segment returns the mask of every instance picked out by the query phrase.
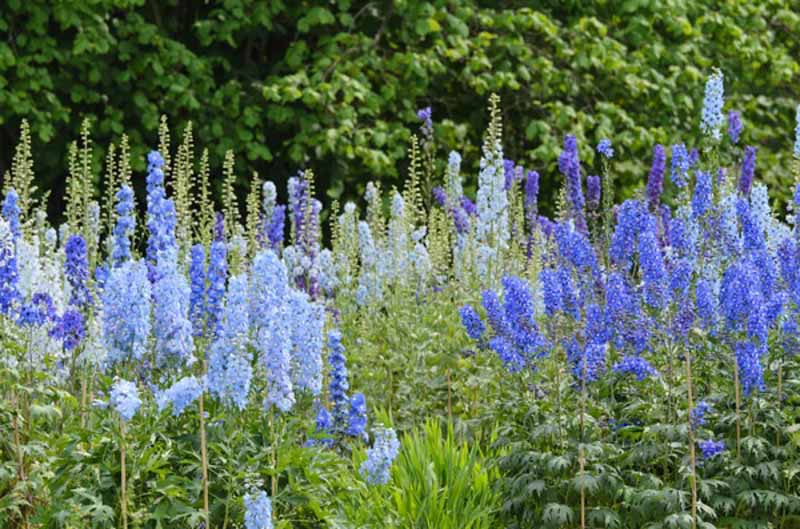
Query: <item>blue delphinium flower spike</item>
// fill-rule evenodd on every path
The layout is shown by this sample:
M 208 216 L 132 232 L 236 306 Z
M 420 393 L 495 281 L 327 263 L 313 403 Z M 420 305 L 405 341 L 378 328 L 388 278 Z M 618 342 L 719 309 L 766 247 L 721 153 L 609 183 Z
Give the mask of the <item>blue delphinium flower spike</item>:
M 137 388 L 135 383 L 125 380 L 117 380 L 112 386 L 110 393 L 110 404 L 120 415 L 126 421 L 130 421 L 134 416 L 140 407 L 142 402 L 139 397 Z
M 368 483 L 375 485 L 380 485 L 388 483 L 391 478 L 391 466 L 398 454 L 400 445 L 394 430 L 390 428 L 373 428 L 374 438 L 373 446 L 367 450 L 367 458 L 362 464 L 360 468 L 360 473 L 366 477 Z
M 249 494 L 246 494 L 244 498 L 245 512 L 244 522 L 245 524 L 245 529 L 273 529 L 272 512 L 272 507 L 271 500 L 263 490 L 259 490 Z

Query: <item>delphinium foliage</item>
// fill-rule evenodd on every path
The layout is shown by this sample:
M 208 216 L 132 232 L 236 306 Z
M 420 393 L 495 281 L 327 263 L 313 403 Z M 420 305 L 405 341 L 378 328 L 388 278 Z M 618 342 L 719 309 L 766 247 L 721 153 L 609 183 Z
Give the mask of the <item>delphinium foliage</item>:
M 12 527 L 446 527 L 605 527 L 609 528 L 790 527 L 800 516 L 797 353 L 800 349 L 800 107 L 796 130 L 772 141 L 792 150 L 794 166 L 770 169 L 793 180 L 788 211 L 780 210 L 761 178 L 759 155 L 746 113 L 727 104 L 723 72 L 712 70 L 705 88 L 693 87 L 703 109 L 692 125 L 701 135 L 652 145 L 637 189 L 615 205 L 616 167 L 627 162 L 612 133 L 591 146 L 566 130 L 554 164 L 508 159 L 500 99 L 492 95 L 482 147 L 441 153 L 437 141 L 438 108 L 420 105 L 417 134 L 408 145 L 408 178 L 402 190 L 366 183 L 363 200 L 324 208 L 309 168 L 285 176 L 285 187 L 254 177 L 245 198 L 237 196 L 235 156 L 226 154 L 219 204 L 215 203 L 208 155 L 195 159 L 191 126 L 174 150 L 165 121 L 142 174 L 132 173 L 128 147 L 109 160 L 104 175 L 95 174 L 89 128 L 70 152 L 66 223 L 53 225 L 32 195 L 30 156 L 24 147 L 5 184 L 0 223 L 0 382 L 0 519 Z M 539 177 L 563 182 L 559 200 L 542 208 Z

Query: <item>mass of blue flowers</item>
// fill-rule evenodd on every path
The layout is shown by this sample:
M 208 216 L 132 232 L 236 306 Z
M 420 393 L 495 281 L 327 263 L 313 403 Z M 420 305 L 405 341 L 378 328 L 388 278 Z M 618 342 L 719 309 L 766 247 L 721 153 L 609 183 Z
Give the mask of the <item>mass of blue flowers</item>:
M 260 528 L 333 525 L 312 516 L 336 503 L 316 496 L 343 487 L 352 497 L 402 499 L 409 476 L 428 475 L 437 495 L 451 494 L 442 461 L 493 458 L 485 473 L 471 465 L 468 490 L 491 478 L 491 494 L 517 496 L 490 512 L 505 516 L 526 512 L 519 527 L 575 526 L 589 503 L 589 526 L 628 527 L 610 508 L 632 511 L 645 504 L 664 520 L 642 526 L 688 526 L 690 500 L 706 525 L 752 508 L 752 491 L 784 486 L 772 512 L 800 513 L 794 428 L 800 331 L 800 106 L 796 108 L 794 137 L 768 139 L 792 149 L 796 162 L 768 189 L 762 168 L 771 160 L 767 141 L 747 126 L 745 111 L 728 108 L 722 71 L 713 70 L 706 83 L 701 111 L 681 138 L 657 137 L 642 174 L 631 175 L 629 134 L 610 127 L 558 132 L 560 149 L 504 149 L 501 111 L 494 96 L 483 146 L 442 153 L 434 109 L 426 106 L 408 117 L 421 129 L 409 153 L 408 181 L 403 190 L 373 184 L 319 194 L 311 167 L 284 176 L 284 189 L 254 177 L 245 201 L 235 167 L 226 159 L 222 205 L 215 201 L 207 157 L 199 170 L 190 164 L 190 141 L 173 154 L 168 141 L 138 160 L 141 175 L 117 174 L 97 188 L 68 194 L 67 222 L 53 225 L 18 167 L 12 168 L 0 208 L 0 377 L 9 391 L 0 400 L 2 450 L 12 456 L 0 479 L 18 513 L 33 512 L 36 502 L 16 493 L 28 476 L 43 480 L 38 465 L 57 465 L 59 476 L 92 474 L 109 490 L 65 503 L 64 511 L 41 518 L 46 526 L 93 500 L 107 517 L 130 504 L 138 525 L 145 501 L 172 506 L 193 525 Z M 443 446 L 407 434 L 429 415 L 431 428 L 452 427 L 459 442 Z M 123 499 L 107 483 L 128 479 L 137 498 Z M 58 454 L 31 442 L 40 428 L 50 433 Z M 70 173 L 71 190 L 92 187 L 91 176 Z M 316 474 L 325 464 L 337 470 L 336 480 Z M 69 481 L 46 488 L 55 495 L 72 486 Z M 214 506 L 192 514 L 210 493 Z M 164 467 L 183 465 L 174 482 Z M 63 523 L 78 526 L 89 518 L 76 515 Z M 59 416 L 75 430 L 52 425 Z M 482 449 L 458 452 L 461 443 Z M 432 462 L 414 459 L 427 450 Z M 126 463 L 137 469 L 122 478 Z

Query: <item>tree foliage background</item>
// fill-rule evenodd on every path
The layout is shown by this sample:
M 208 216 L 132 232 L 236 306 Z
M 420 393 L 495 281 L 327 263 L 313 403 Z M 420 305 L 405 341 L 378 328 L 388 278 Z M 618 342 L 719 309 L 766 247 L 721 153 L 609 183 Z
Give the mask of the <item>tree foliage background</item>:
M 787 1 L 627 0 L 541 2 L 458 0 L 301 1 L 77 0 L 4 0 L 0 24 L 0 172 L 8 169 L 23 117 L 32 123 L 38 187 L 52 190 L 51 211 L 60 212 L 68 143 L 76 139 L 82 117 L 92 119 L 96 172 L 99 176 L 105 147 L 127 133 L 134 152 L 134 169 L 144 170 L 144 151 L 157 145 L 159 116 L 166 113 L 173 133 L 192 120 L 198 147 L 208 146 L 217 175 L 226 149 L 235 150 L 241 187 L 254 171 L 279 183 L 302 167 L 312 167 L 330 198 L 355 197 L 370 179 L 380 179 L 386 187 L 400 184 L 410 136 L 418 126 L 415 109 L 432 105 L 439 150 L 462 150 L 467 168 L 477 168 L 479 139 L 487 120 L 485 105 L 490 92 L 503 96 L 505 156 L 541 172 L 545 205 L 561 181 L 555 167 L 563 133 L 576 133 L 591 171 L 596 140 L 611 137 L 618 154 L 619 193 L 627 194 L 644 180 L 654 143 L 668 141 L 667 131 L 680 131 L 682 141 L 696 143 L 704 79 L 716 65 L 726 74 L 727 109 L 740 109 L 745 116 L 744 142 L 758 146 L 758 176 L 779 189 L 788 189 L 794 109 L 800 98 L 800 12 Z

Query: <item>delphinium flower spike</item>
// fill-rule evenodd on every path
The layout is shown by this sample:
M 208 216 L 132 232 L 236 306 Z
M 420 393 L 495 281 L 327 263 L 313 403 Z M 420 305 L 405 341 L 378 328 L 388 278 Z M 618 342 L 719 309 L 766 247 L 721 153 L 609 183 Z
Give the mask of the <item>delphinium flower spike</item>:
M 113 234 L 111 256 L 112 262 L 115 267 L 132 258 L 131 251 L 131 238 L 135 229 L 135 213 L 134 194 L 132 189 L 127 185 L 123 185 L 115 195 L 117 202 L 115 209 L 117 215 L 117 219 L 113 229 Z
M 166 390 L 158 394 L 156 400 L 159 411 L 162 411 L 168 404 L 172 404 L 172 414 L 177 417 L 183 412 L 185 408 L 198 399 L 204 390 L 203 386 L 197 378 L 193 376 L 188 376 L 181 379 L 176 382 Z
M 19 280 L 14 239 L 9 223 L 3 218 L 0 218 L 0 310 L 3 314 L 10 315 L 19 299 L 18 281 Z
M 291 291 L 288 302 L 288 317 L 292 319 L 291 330 L 291 339 L 293 347 L 293 380 L 297 389 L 309 391 L 313 396 L 318 396 L 322 388 L 322 377 L 324 337 L 323 332 L 325 318 L 323 306 L 310 300 L 309 296 L 304 291 Z
M 585 233 L 587 229 L 584 210 L 585 206 L 585 201 L 582 188 L 582 180 L 580 160 L 578 150 L 577 139 L 572 135 L 566 135 L 564 141 L 564 148 L 558 160 L 559 171 L 566 177 L 566 184 L 567 194 L 570 204 L 570 212 L 573 219 L 578 230 Z
M 381 427 L 373 429 L 374 440 L 373 446 L 367 450 L 367 458 L 362 464 L 360 470 L 361 474 L 364 475 L 369 483 L 375 485 L 382 485 L 388 483 L 391 478 L 391 466 L 398 454 L 400 445 L 394 430 L 390 428 L 384 428 Z
M 794 153 L 795 157 L 800 158 L 800 104 L 797 105 L 796 112 L 796 121 L 795 134 Z
M 190 252 L 189 274 L 190 282 L 190 305 L 189 312 L 193 330 L 193 335 L 196 337 L 202 336 L 205 328 L 206 297 L 206 279 L 205 270 L 206 266 L 205 251 L 205 247 L 200 243 L 192 246 Z
M 231 278 L 222 317 L 220 330 L 210 349 L 207 379 L 209 390 L 221 400 L 231 400 L 241 411 L 246 407 L 252 376 L 251 357 L 247 347 L 250 343 L 249 326 L 249 313 L 248 280 L 246 275 L 238 275 Z
M 190 365 L 196 360 L 193 354 L 194 345 L 192 324 L 189 318 L 189 307 L 191 292 L 187 279 L 178 269 L 176 248 L 172 247 L 159 252 L 157 265 L 154 269 L 157 280 L 153 287 L 153 304 L 154 320 L 153 329 L 156 342 L 156 357 L 159 367 L 169 364 Z
M 289 288 L 286 267 L 272 250 L 264 250 L 255 257 L 252 265 L 250 313 L 254 343 L 258 351 L 260 362 L 267 372 L 267 392 L 264 402 L 265 409 L 273 405 L 283 412 L 288 412 L 295 403 L 294 389 L 291 378 L 291 340 L 288 326 L 287 303 Z
M 711 440 L 699 441 L 699 445 L 701 450 L 702 458 L 705 459 L 710 459 L 721 453 L 725 451 L 725 445 L 724 441 L 714 441 L 712 438 Z
M 471 305 L 465 305 L 459 310 L 463 326 L 465 327 L 468 336 L 474 340 L 480 340 L 485 332 L 485 326 L 478 313 Z
M 65 247 L 66 260 L 65 261 L 65 274 L 70 286 L 70 293 L 69 304 L 79 309 L 83 308 L 91 303 L 91 295 L 87 284 L 89 277 L 87 248 L 86 243 L 81 235 L 71 235 L 67 241 Z
M 148 154 L 147 197 L 147 226 L 149 234 L 147 244 L 147 258 L 148 264 L 151 268 L 151 283 L 157 280 L 155 267 L 159 257 L 159 253 L 176 246 L 175 229 L 177 218 L 174 203 L 166 198 L 164 187 L 163 158 L 157 151 L 152 151 Z
M 110 392 L 110 404 L 120 415 L 126 422 L 132 419 L 142 404 L 135 382 L 119 379 L 112 386 Z
M 624 357 L 613 366 L 613 371 L 622 374 L 634 374 L 639 382 L 641 382 L 650 376 L 658 376 L 658 373 L 647 360 L 640 356 L 629 356 Z
M 716 141 L 721 140 L 721 130 L 723 123 L 724 88 L 723 83 L 723 74 L 716 68 L 706 83 L 701 120 L 701 129 L 704 133 L 709 135 Z
M 19 203 L 19 197 L 15 189 L 11 188 L 6 193 L 2 206 L 2 215 L 8 224 L 11 232 L 15 240 L 20 237 L 21 231 L 20 217 L 21 213 Z
M 743 125 L 742 127 L 741 113 L 735 110 L 731 110 L 728 114 L 728 133 L 732 143 L 738 144 L 739 138 L 742 131 Z
M 692 213 L 695 218 L 702 218 L 711 207 L 712 197 L 712 178 L 711 173 L 704 171 L 697 171 L 696 175 L 697 177 L 694 192 L 691 203 Z
M 147 267 L 142 259 L 138 261 L 127 261 L 111 270 L 101 297 L 102 307 L 102 342 L 107 351 L 107 363 L 111 365 L 128 360 L 141 361 L 146 352 L 151 329 L 151 286 L 147 276 Z
M 749 195 L 753 183 L 756 160 L 756 148 L 748 145 L 745 149 L 744 159 L 742 165 L 739 183 L 739 189 L 742 194 L 746 196 Z
M 509 236 L 508 195 L 505 189 L 505 178 L 503 150 L 500 137 L 501 127 L 499 110 L 497 106 L 498 99 L 494 97 L 491 101 L 492 122 L 483 142 L 478 181 L 477 204 L 477 214 L 478 218 L 476 235 L 481 248 L 484 264 L 482 272 L 488 272 L 487 256 L 495 260 L 499 252 L 504 251 L 508 246 Z
M 688 152 L 684 144 L 676 144 L 672 146 L 671 170 L 670 177 L 674 185 L 680 189 L 686 188 L 689 175 L 689 170 L 691 165 Z
M 244 519 L 245 529 L 273 529 L 272 512 L 272 506 L 271 501 L 264 490 L 259 490 L 252 493 L 246 494 L 244 498 L 245 511 L 245 515 Z
M 227 275 L 227 247 L 225 242 L 217 240 L 212 243 L 210 249 L 208 270 L 205 314 L 206 328 L 206 332 L 211 336 L 216 336 L 218 332 L 219 322 L 226 285 Z
M 653 152 L 653 160 L 648 180 L 646 193 L 649 207 L 652 211 L 656 211 L 660 204 L 661 195 L 663 191 L 663 182 L 666 166 L 666 153 L 665 148 L 661 145 L 655 145 Z
M 334 425 L 334 430 L 338 432 L 344 431 L 347 427 L 349 410 L 349 400 L 347 394 L 349 387 L 348 373 L 344 353 L 345 349 L 341 342 L 342 338 L 341 332 L 335 329 L 328 332 L 328 348 L 329 352 L 328 361 L 331 367 L 329 390 L 329 398 L 332 404 Z
M 269 242 L 269 247 L 278 252 L 281 248 L 283 243 L 285 227 L 285 215 L 286 205 L 276 205 L 273 212 L 267 227 L 267 238 Z
M 363 393 L 355 393 L 350 400 L 350 407 L 348 419 L 348 424 L 346 432 L 350 437 L 361 438 L 366 436 L 367 414 L 366 401 Z

